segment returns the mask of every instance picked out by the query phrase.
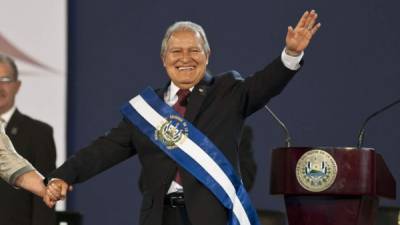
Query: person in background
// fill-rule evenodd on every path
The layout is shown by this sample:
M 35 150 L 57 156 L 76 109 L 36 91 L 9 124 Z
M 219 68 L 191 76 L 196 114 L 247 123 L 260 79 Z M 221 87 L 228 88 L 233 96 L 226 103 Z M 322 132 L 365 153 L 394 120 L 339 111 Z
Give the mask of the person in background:
M 6 181 L 0 179 L 0 211 L 2 214 L 0 221 L 0 225 L 55 225 L 55 213 L 53 209 L 49 209 L 38 196 L 43 196 L 43 178 L 40 174 L 46 175 L 51 171 L 55 169 L 56 155 L 56 151 L 53 136 L 53 129 L 48 124 L 41 122 L 21 113 L 17 108 L 15 104 L 15 98 L 21 86 L 21 82 L 18 78 L 18 69 L 13 59 L 0 53 L 0 122 L 15 148 L 16 152 L 24 158 L 19 157 L 12 149 L 11 146 L 4 146 L 1 150 L 0 160 L 1 166 L 0 172 L 2 176 Z M 37 196 L 25 190 L 16 189 L 8 184 L 22 187 L 36 194 Z M 3 133 L 2 137 L 3 141 L 6 137 Z M 29 163 L 24 160 L 25 158 Z

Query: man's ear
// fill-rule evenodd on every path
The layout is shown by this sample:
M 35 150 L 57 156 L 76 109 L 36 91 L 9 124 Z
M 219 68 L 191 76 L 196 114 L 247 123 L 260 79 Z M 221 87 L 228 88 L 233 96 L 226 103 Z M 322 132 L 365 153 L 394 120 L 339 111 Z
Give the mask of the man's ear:
M 206 57 L 207 57 L 206 65 L 208 65 L 210 54 L 211 56 L 211 50 L 210 50 Z
M 162 55 L 160 55 L 160 57 L 164 67 L 166 67 L 165 61 L 165 57 Z
M 22 83 L 20 80 L 17 80 L 16 83 L 16 93 L 18 93 Z

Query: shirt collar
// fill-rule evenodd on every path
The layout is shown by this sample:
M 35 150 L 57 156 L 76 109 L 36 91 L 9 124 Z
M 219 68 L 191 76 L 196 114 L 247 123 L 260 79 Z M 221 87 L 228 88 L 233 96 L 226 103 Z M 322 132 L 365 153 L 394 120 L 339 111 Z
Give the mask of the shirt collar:
M 169 97 L 168 95 L 169 100 L 171 100 L 175 97 L 177 93 L 177 92 L 181 89 L 177 86 L 171 81 L 169 86 L 168 89 Z M 193 87 L 192 86 L 189 90 L 191 93 L 194 88 L 195 87 Z
M 15 105 L 11 107 L 7 112 L 3 113 L 0 117 L 4 120 L 6 124 L 8 124 L 10 120 L 16 109 L 16 106 Z

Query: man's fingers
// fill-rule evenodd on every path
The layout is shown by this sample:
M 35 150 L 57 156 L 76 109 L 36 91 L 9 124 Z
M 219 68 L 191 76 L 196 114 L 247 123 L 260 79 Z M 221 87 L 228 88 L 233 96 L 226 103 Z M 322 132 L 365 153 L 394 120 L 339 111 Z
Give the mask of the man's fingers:
M 48 186 L 47 190 L 47 194 L 54 200 L 60 200 L 62 197 L 62 193 L 61 195 L 62 190 L 61 186 L 54 183 L 52 183 Z
M 67 195 L 67 191 L 69 190 L 69 185 L 68 185 L 64 183 L 62 184 L 61 185 L 61 195 L 62 199 L 65 199 Z
M 56 198 L 56 200 L 63 200 L 66 198 L 67 194 L 68 191 L 72 191 L 72 186 L 69 185 L 64 181 L 60 179 L 56 179 L 56 180 L 51 181 L 48 186 L 48 192 L 49 190 L 52 195 L 50 196 Z
M 51 208 L 55 205 L 58 200 L 64 200 L 66 196 L 68 191 L 72 191 L 72 186 L 68 185 L 65 181 L 59 179 L 55 179 L 55 180 L 49 182 L 44 195 L 43 200 L 46 205 Z
M 292 26 L 289 26 L 288 29 L 287 36 L 288 38 L 292 38 L 294 35 L 294 31 Z
M 311 31 L 311 32 L 313 36 L 318 30 L 321 26 L 321 23 L 319 23 L 313 27 Z
M 304 27 L 305 28 L 309 30 L 311 30 L 313 27 L 315 23 L 318 16 L 316 12 L 314 11 L 316 10 L 312 10 L 307 17 L 305 22 Z
M 302 16 L 298 22 L 296 26 L 296 28 L 304 27 L 305 25 L 306 20 L 309 14 L 309 12 L 307 11 L 305 11 Z
M 306 29 L 310 31 L 313 29 L 316 22 L 316 19 L 312 19 L 314 20 L 310 20 L 306 26 Z
M 49 188 L 47 188 L 45 196 L 46 196 L 51 199 L 54 200 L 59 200 L 60 197 L 57 191 L 54 191 Z
M 56 201 L 52 201 L 49 197 L 48 195 L 45 195 L 43 198 L 44 203 L 50 208 L 53 208 L 56 203 Z
M 305 11 L 304 13 L 297 24 L 295 28 L 296 29 L 302 28 L 307 29 L 311 31 L 315 26 L 316 20 L 318 17 L 318 15 L 315 10 L 311 10 L 309 13 L 309 11 Z

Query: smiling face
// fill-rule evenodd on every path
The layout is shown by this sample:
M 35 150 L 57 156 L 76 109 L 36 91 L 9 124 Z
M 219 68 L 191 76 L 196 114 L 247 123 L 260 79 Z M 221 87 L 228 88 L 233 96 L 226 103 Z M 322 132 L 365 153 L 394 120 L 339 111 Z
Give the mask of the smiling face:
M 167 43 L 166 50 L 162 58 L 164 66 L 170 78 L 175 85 L 182 89 L 188 89 L 194 86 L 204 77 L 208 60 L 209 54 L 205 52 L 203 45 L 203 41 L 200 35 L 196 32 L 186 30 L 175 32 L 171 35 Z

